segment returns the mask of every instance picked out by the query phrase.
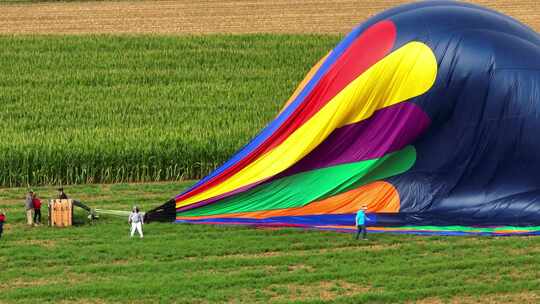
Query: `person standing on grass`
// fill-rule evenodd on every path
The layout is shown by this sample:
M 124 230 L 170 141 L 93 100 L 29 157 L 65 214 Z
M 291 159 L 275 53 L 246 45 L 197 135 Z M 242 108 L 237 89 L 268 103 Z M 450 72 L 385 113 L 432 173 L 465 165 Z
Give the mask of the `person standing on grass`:
M 31 226 L 33 225 L 34 210 L 33 199 L 33 191 L 29 190 L 26 196 L 25 203 L 26 214 L 27 224 Z
M 34 215 L 33 220 L 35 224 L 41 224 L 41 200 L 38 198 L 36 193 L 34 191 L 33 196 Z
M 366 236 L 367 232 L 367 230 L 365 224 L 365 212 L 367 211 L 367 207 L 365 204 L 357 213 L 355 222 L 357 227 L 356 240 L 358 240 L 361 232 L 363 235 L 363 240 L 367 240 Z
M 58 188 L 58 194 L 57 198 L 60 199 L 68 199 L 68 197 L 65 193 L 63 188 Z
M 128 221 L 131 225 L 131 229 L 130 236 L 131 237 L 135 236 L 134 235 L 136 229 L 140 236 L 140 238 L 143 238 L 143 231 L 142 227 L 143 223 L 143 216 L 139 211 L 139 209 L 135 206 L 134 206 L 132 211 L 129 216 Z
M 1 239 L 3 231 L 3 226 L 6 219 L 6 216 L 4 212 L 0 211 L 0 239 Z

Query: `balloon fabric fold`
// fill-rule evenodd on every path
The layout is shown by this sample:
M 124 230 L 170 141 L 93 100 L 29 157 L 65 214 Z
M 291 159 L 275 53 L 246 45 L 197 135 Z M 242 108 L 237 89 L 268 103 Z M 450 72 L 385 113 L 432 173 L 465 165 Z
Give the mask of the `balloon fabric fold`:
M 536 140 L 535 131 L 540 129 L 540 35 L 508 16 L 478 6 L 452 1 L 425 1 L 397 7 L 384 12 L 359 25 L 311 69 L 274 120 L 224 164 L 190 188 L 146 215 L 150 220 L 163 219 L 180 223 L 227 224 L 307 228 L 353 232 L 355 214 L 361 206 L 368 205 L 367 222 L 370 231 L 446 235 L 491 235 L 540 234 L 540 140 Z

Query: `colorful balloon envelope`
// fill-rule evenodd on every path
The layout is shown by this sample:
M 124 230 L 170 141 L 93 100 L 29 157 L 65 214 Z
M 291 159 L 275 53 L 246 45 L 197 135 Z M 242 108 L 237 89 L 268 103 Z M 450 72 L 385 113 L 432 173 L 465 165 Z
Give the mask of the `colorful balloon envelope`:
M 540 227 L 540 141 L 535 135 L 540 129 L 540 36 L 518 21 L 494 11 L 470 4 L 446 1 L 428 1 L 401 6 L 382 13 L 359 25 L 311 69 L 277 117 L 252 140 L 220 167 L 189 189 L 147 215 L 149 219 L 164 219 L 190 223 L 280 226 L 353 231 L 355 214 L 364 205 L 368 205 L 367 222 L 370 231 L 437 234 L 538 234 Z

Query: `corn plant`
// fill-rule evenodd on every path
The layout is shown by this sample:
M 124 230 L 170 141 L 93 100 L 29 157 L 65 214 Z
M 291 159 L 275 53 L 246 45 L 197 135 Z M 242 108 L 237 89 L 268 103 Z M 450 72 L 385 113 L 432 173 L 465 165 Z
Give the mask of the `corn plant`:
M 335 36 L 255 35 L 218 35 L 193 37 L 125 36 L 0 36 L 0 106 L 0 186 L 55 184 L 108 183 L 196 179 L 206 175 L 240 148 L 273 118 L 309 68 L 333 46 L 339 37 Z

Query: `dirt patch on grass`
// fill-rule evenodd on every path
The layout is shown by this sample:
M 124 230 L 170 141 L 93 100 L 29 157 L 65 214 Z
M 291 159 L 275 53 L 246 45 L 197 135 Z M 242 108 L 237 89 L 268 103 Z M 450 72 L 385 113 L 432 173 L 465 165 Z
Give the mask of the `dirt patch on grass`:
M 287 266 L 287 270 L 290 272 L 312 272 L 316 270 L 311 266 L 303 264 L 297 264 L 295 265 L 289 265 Z
M 101 304 L 108 303 L 107 301 L 99 299 L 79 299 L 75 300 L 63 300 L 57 303 L 62 304 L 68 304 L 72 303 L 85 304 Z M 140 302 L 129 302 L 132 303 L 142 303 Z
M 346 0 L 329 1 L 323 0 L 253 0 L 249 1 L 229 0 L 217 1 L 205 0 L 199 1 L 181 0 L 179 1 L 128 1 L 54 2 L 27 4 L 16 4 L 2 5 L 2 17 L 0 21 L 0 32 L 8 34 L 92 34 L 99 33 L 190 34 L 233 33 L 347 33 L 357 24 L 381 11 L 411 1 L 401 0 L 366 0 L 362 1 Z M 490 7 L 512 16 L 538 30 L 540 29 L 540 2 L 532 0 L 516 0 L 512 1 L 496 0 L 476 0 L 471 2 Z
M 246 266 L 230 268 L 218 269 L 207 269 L 199 271 L 194 271 L 189 274 L 195 276 L 209 274 L 226 274 L 230 275 L 239 274 L 247 272 L 252 272 L 263 271 L 268 274 L 271 274 L 279 272 L 282 270 L 289 272 L 306 272 L 311 273 L 315 271 L 315 268 L 311 266 L 303 264 L 295 264 L 291 265 L 287 265 L 285 270 L 283 267 L 271 265 L 266 265 Z
M 492 304 L 503 303 L 516 304 L 539 303 L 540 299 L 540 295 L 538 293 L 530 292 L 519 292 L 521 293 L 503 294 L 499 294 L 483 295 L 475 297 L 468 296 L 460 297 L 455 297 L 451 299 L 428 298 L 418 301 L 413 302 L 419 304 L 441 304 L 445 303 L 458 304 Z
M 14 243 L 17 245 L 30 245 L 43 247 L 48 248 L 53 248 L 57 246 L 57 244 L 56 240 L 49 240 L 51 239 L 45 240 L 41 240 L 36 239 L 32 240 L 23 240 L 15 241 Z
M 244 274 L 250 272 L 257 272 L 264 271 L 265 274 L 270 275 L 279 272 L 279 267 L 271 265 L 258 265 L 256 266 L 244 266 L 231 268 L 215 269 L 207 269 L 196 271 L 192 271 L 186 274 L 187 275 L 194 278 L 198 277 L 202 275 L 228 275 L 228 276 Z
M 53 283 L 55 282 L 50 279 L 45 278 L 33 279 L 21 279 L 19 278 L 17 279 L 0 282 L 0 288 L 4 289 L 17 288 L 21 288 L 34 287 L 41 286 Z
M 115 260 L 114 259 L 111 263 L 110 261 L 110 265 L 133 265 L 134 261 L 133 259 L 119 259 Z M 139 262 L 138 260 L 137 262 Z
M 220 255 L 210 256 L 206 256 L 201 259 L 205 260 L 241 259 L 254 259 L 291 256 L 311 256 L 315 254 L 335 253 L 344 252 L 374 252 L 399 249 L 401 245 L 400 243 L 392 244 L 375 244 L 361 243 L 365 246 L 356 246 L 356 244 L 345 246 L 299 250 L 268 251 L 253 253 L 237 253 Z M 195 257 L 187 257 L 186 260 L 200 260 L 202 257 L 197 256 Z
M 67 283 L 72 284 L 77 284 L 82 282 L 86 282 L 90 280 L 88 276 L 80 274 L 68 273 L 69 274 L 64 274 L 60 277 L 52 277 L 32 278 L 28 278 L 24 279 L 18 278 L 17 279 L 0 282 L 0 288 L 4 289 L 23 288 L 30 288 L 40 286 L 55 284 L 63 284 Z
M 539 253 L 540 253 L 540 248 L 539 246 L 530 244 L 532 245 L 525 248 L 514 248 L 507 250 L 507 254 L 510 255 L 520 256 L 525 255 L 535 255 Z
M 471 285 L 478 284 L 478 282 L 481 282 L 485 284 L 495 284 L 499 283 L 502 279 L 501 275 L 494 273 L 490 273 L 492 274 L 486 274 L 476 275 L 469 277 L 464 280 L 465 285 Z
M 256 258 L 268 257 L 281 256 L 287 255 L 288 253 L 284 251 L 270 251 L 268 252 L 255 253 L 245 254 L 230 254 L 211 256 L 206 256 L 202 257 L 198 256 L 188 257 L 184 258 L 187 260 L 216 260 L 228 259 L 245 258 L 249 259 Z
M 241 253 L 227 254 L 216 256 L 206 256 L 201 259 L 208 260 L 237 259 L 256 259 L 273 257 L 292 256 L 303 256 L 317 254 L 332 253 L 350 251 L 367 252 L 380 251 L 399 248 L 401 244 L 392 244 L 384 245 L 374 244 L 372 245 L 359 246 L 353 245 L 328 248 L 322 248 L 302 250 L 294 250 L 272 251 L 253 253 Z M 198 257 L 187 257 L 188 260 L 199 260 L 202 258 L 197 256 Z
M 354 284 L 344 281 L 337 280 L 335 281 L 324 281 L 307 284 L 297 284 L 271 285 L 264 291 L 271 296 L 271 302 L 293 301 L 306 300 L 311 300 L 315 299 L 328 301 L 340 297 L 351 296 L 356 294 L 363 293 L 370 291 L 372 287 L 359 284 Z

